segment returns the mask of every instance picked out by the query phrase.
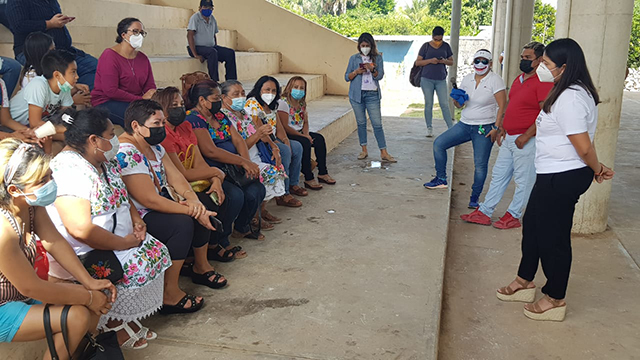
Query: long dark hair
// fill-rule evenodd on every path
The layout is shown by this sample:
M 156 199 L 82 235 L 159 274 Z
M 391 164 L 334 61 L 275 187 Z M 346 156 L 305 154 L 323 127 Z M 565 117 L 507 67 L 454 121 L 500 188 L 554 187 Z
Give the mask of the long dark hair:
M 546 56 L 553 61 L 558 68 L 566 64 L 566 67 L 559 81 L 554 84 L 543 105 L 543 111 L 548 114 L 551 110 L 551 107 L 562 93 L 569 88 L 574 85 L 580 86 L 589 92 L 593 98 L 596 105 L 600 102 L 599 96 L 593 82 L 588 69 L 583 51 L 580 46 L 575 40 L 568 38 L 562 38 L 554 41 L 547 45 L 545 49 Z
M 247 94 L 247 98 L 255 98 L 259 104 L 263 107 L 268 107 L 272 110 L 276 110 L 278 105 L 278 101 L 281 97 L 281 91 L 279 82 L 272 76 L 264 75 L 258 80 L 251 91 Z M 261 90 L 264 84 L 270 81 L 275 83 L 276 89 L 276 96 L 271 104 L 266 104 L 262 99 L 261 94 Z
M 371 50 L 368 56 L 372 59 L 371 60 L 374 64 L 376 63 L 376 59 L 379 54 L 378 52 L 376 43 L 373 37 L 370 33 L 365 32 L 360 35 L 358 39 L 357 47 L 359 52 L 360 52 L 361 43 L 363 42 L 367 42 L 371 46 Z
M 50 49 L 54 42 L 53 38 L 49 35 L 42 32 L 34 32 L 29 34 L 25 40 L 24 46 L 25 64 L 20 78 L 22 79 L 27 72 L 32 68 L 38 76 L 43 75 L 41 61 L 44 56 Z
M 67 129 L 64 134 L 66 144 L 72 148 L 84 154 L 88 138 L 92 135 L 101 136 L 107 129 L 110 123 L 108 110 L 98 108 L 89 108 L 78 111 L 70 106 L 63 111 L 59 111 L 53 116 L 52 121 L 55 124 L 61 124 Z M 62 120 L 63 115 L 68 115 L 73 119 L 70 124 Z

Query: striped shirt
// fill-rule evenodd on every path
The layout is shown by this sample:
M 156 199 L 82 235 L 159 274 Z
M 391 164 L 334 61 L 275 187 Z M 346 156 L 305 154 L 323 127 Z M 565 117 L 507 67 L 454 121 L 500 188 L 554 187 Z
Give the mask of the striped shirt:
M 9 221 L 18 235 L 19 235 L 19 244 L 21 249 L 32 266 L 34 265 L 36 254 L 36 239 L 32 230 L 32 235 L 29 244 L 25 244 L 22 236 L 18 230 L 17 222 L 13 216 L 7 211 L 1 208 L 0 211 Z M 9 280 L 0 271 L 0 306 L 10 302 L 28 300 L 29 298 L 21 294 Z M 31 221 L 32 226 L 33 228 L 33 221 Z

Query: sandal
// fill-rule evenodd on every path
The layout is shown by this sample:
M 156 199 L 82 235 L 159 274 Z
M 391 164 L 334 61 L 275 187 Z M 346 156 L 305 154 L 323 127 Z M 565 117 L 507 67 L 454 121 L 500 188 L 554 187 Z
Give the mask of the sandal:
M 242 233 L 236 230 L 234 230 L 231 236 L 234 238 L 244 238 L 257 240 L 261 241 L 265 240 L 265 239 L 264 235 L 260 233 L 256 233 L 252 231 L 250 231 L 246 233 Z
M 126 322 L 122 321 L 124 322 L 120 325 L 114 328 L 110 328 L 106 326 L 103 327 L 108 331 L 112 331 L 117 332 L 121 330 L 125 330 L 129 337 L 124 343 L 120 345 L 120 348 L 126 350 L 140 350 L 148 347 L 148 342 L 145 342 L 144 344 L 136 346 L 136 343 L 141 339 Z
M 335 185 L 336 183 L 336 181 L 327 174 L 328 175 L 319 175 L 318 177 L 318 181 L 329 185 Z
M 363 151 L 363 152 L 360 153 L 357 158 L 359 160 L 363 160 L 367 158 L 368 157 L 368 153 Z
M 289 189 L 291 194 L 293 194 L 297 196 L 307 196 L 308 194 L 308 192 L 306 190 L 299 186 L 295 185 L 296 186 L 291 186 Z M 306 186 L 306 181 L 305 183 L 305 188 Z M 313 189 L 316 190 L 318 189 Z
M 251 220 L 251 225 L 256 228 L 257 228 L 259 225 L 261 230 L 269 231 L 274 229 L 274 225 L 267 221 L 257 221 L 259 220 L 255 218 Z
M 266 221 L 267 221 L 272 224 L 277 224 L 282 223 L 283 220 L 273 215 L 266 210 L 264 210 L 261 215 L 263 220 Z
M 248 255 L 243 249 L 241 246 L 235 246 L 227 250 L 233 251 L 235 260 L 236 259 L 242 259 L 247 257 Z
M 298 200 L 292 197 L 289 198 L 289 200 L 284 200 L 285 195 L 280 197 L 276 197 L 276 204 L 279 206 L 295 207 L 299 207 L 303 204 Z
M 225 248 L 218 244 L 215 248 L 209 248 L 207 254 L 207 258 L 210 260 L 221 262 L 230 262 L 234 260 L 234 252 L 230 250 L 225 249 Z M 225 250 L 224 251 L 222 255 L 219 254 L 221 250 Z
M 305 181 L 304 184 L 305 188 L 307 188 L 313 190 L 320 190 L 324 187 L 322 185 L 317 183 Z
M 195 295 L 186 294 L 178 303 L 174 305 L 170 305 L 164 304 L 158 313 L 165 315 L 175 314 L 192 313 L 197 311 L 202 308 L 204 303 L 204 298 L 198 303 Z M 191 300 L 191 305 L 189 308 L 185 308 L 187 301 Z
M 544 321 L 563 321 L 566 314 L 566 310 L 567 306 L 562 300 L 558 300 L 551 298 L 547 295 L 541 299 L 535 303 L 525 305 L 524 310 L 524 315 L 529 318 L 533 320 Z M 544 299 L 545 297 L 552 306 L 550 309 L 544 310 L 543 311 L 539 303 L 540 300 Z
M 142 339 L 146 339 L 148 341 L 157 339 L 158 335 L 158 334 L 148 328 L 143 326 L 138 320 L 133 320 L 133 323 L 137 325 L 140 329 L 136 335 L 140 338 Z
M 200 285 L 204 285 L 210 288 L 215 289 L 219 289 L 225 287 L 227 284 L 227 279 L 221 282 L 217 282 L 223 277 L 223 275 L 213 270 L 212 270 L 202 274 L 198 274 L 193 272 L 191 276 L 193 283 Z M 210 276 L 214 276 L 214 280 L 209 280 Z
M 531 288 L 527 288 L 528 285 L 534 283 L 520 280 L 520 278 L 516 278 L 515 280 L 522 288 L 514 290 L 509 286 L 503 287 L 496 291 L 496 295 L 500 300 L 510 302 L 519 302 L 532 303 L 535 299 L 535 294 L 536 290 L 535 285 Z

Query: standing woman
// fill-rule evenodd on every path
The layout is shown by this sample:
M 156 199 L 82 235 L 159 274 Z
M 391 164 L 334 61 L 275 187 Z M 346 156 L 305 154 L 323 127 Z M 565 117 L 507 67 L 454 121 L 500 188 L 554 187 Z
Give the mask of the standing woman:
M 530 303 L 535 300 L 535 286 L 533 282 L 540 260 L 547 282 L 542 289 L 543 297 L 534 303 L 525 305 L 523 314 L 534 320 L 563 321 L 566 311 L 565 298 L 572 258 L 571 235 L 575 205 L 580 197 L 589 187 L 594 180 L 599 183 L 613 178 L 615 172 L 599 162 L 593 142 L 597 124 L 599 96 L 590 76 L 582 49 L 573 39 L 566 38 L 554 41 L 547 46 L 537 73 L 541 82 L 555 82 L 554 86 L 549 94 L 537 119 L 536 150 L 535 162 L 537 177 L 523 220 L 522 255 L 516 279 L 507 286 L 497 290 L 497 297 L 504 301 L 518 301 Z
M 357 47 L 359 52 L 350 57 L 344 80 L 350 82 L 349 93 L 349 99 L 354 111 L 357 123 L 359 141 L 363 151 L 358 156 L 359 161 L 368 157 L 367 144 L 367 130 L 366 121 L 368 113 L 381 154 L 382 161 L 397 162 L 387 151 L 380 106 L 381 95 L 379 81 L 384 77 L 384 65 L 382 56 L 378 53 L 376 45 L 372 35 L 368 33 L 364 33 L 359 37 Z
M 448 128 L 453 126 L 452 118 L 448 104 L 448 88 L 446 79 L 447 75 L 447 71 L 446 66 L 453 66 L 453 54 L 450 45 L 443 41 L 444 29 L 437 25 L 432 32 L 432 40 L 424 44 L 420 49 L 415 65 L 422 66 L 420 86 L 423 92 L 425 101 L 424 114 L 427 127 L 427 137 L 433 137 L 432 117 L 433 103 L 433 95 L 435 90 L 438 97 L 439 105 Z
M 150 99 L 155 92 L 156 86 L 148 57 L 143 52 L 139 51 L 147 34 L 142 23 L 137 18 L 125 18 L 118 23 L 117 30 L 116 45 L 106 49 L 99 58 L 95 79 L 95 84 L 92 93 L 92 105 L 106 108 L 110 113 L 110 120 L 117 125 L 124 126 L 124 114 L 130 103 L 136 100 Z

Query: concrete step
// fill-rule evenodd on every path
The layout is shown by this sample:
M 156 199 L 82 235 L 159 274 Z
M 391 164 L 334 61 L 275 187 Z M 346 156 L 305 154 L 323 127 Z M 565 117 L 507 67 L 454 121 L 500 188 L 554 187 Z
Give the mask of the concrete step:
M 309 102 L 318 99 L 324 95 L 325 82 L 324 84 L 324 75 L 300 74 L 290 74 L 281 73 L 279 74 L 271 75 L 277 79 L 283 90 L 290 78 L 294 76 L 302 76 L 307 82 L 307 102 Z M 252 89 L 260 77 L 248 80 L 243 80 L 242 83 L 244 88 L 247 93 Z M 239 76 L 244 77 L 240 73 Z
M 325 138 L 328 153 L 336 147 L 347 137 L 356 130 L 357 127 L 354 113 L 347 96 L 324 96 L 316 100 L 309 102 L 307 109 L 309 117 L 309 125 L 310 131 L 322 134 Z
M 206 63 L 201 63 L 197 60 L 184 55 L 185 56 L 166 56 L 150 57 L 155 79 L 158 87 L 175 86 L 180 86 L 179 79 L 183 74 L 198 71 L 202 71 L 207 72 Z M 268 74 L 278 74 L 280 67 L 280 53 L 274 53 L 242 52 L 236 52 L 237 73 L 240 79 L 249 79 L 258 78 L 263 75 Z M 220 64 L 219 69 L 220 79 L 225 79 L 225 70 L 224 65 Z

